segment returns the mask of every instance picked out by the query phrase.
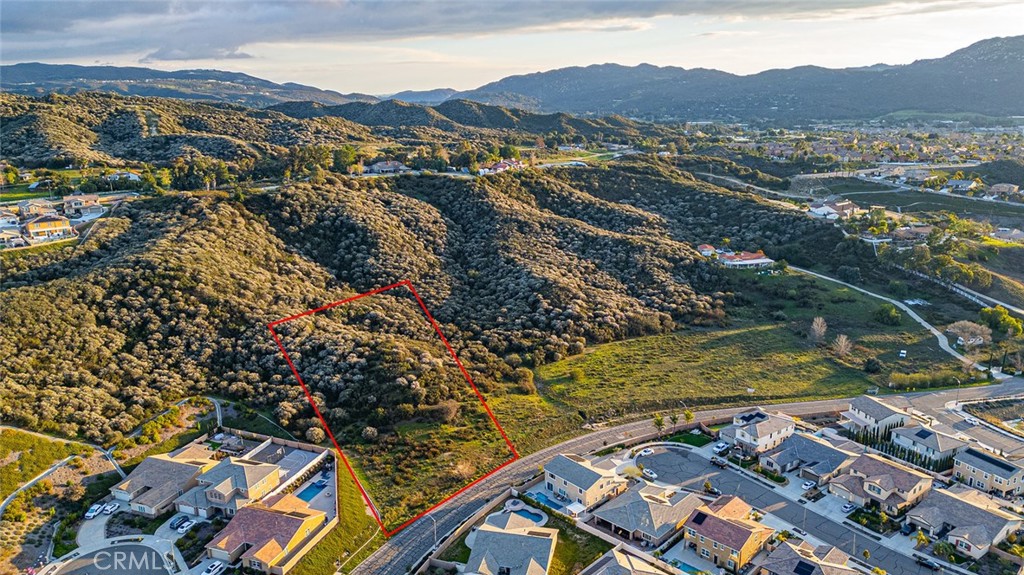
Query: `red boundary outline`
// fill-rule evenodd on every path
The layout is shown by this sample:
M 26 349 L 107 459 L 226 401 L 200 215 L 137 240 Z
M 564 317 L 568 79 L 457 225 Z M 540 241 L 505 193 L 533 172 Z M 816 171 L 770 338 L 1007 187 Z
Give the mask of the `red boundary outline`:
M 520 455 L 495 416 L 433 317 L 409 280 L 405 280 L 294 315 L 271 322 L 267 326 L 297 381 L 302 388 L 310 404 L 323 426 L 340 457 L 385 536 L 390 537 L 508 465 L 520 458 Z M 361 298 L 380 293 L 403 286 L 408 288 L 445 346 L 469 385 L 481 402 L 486 412 L 500 433 L 513 456 L 500 465 L 392 530 L 388 529 L 383 523 L 375 505 L 356 475 L 348 459 L 341 450 L 326 421 L 313 400 L 312 396 L 274 328 L 278 325 L 352 302 Z

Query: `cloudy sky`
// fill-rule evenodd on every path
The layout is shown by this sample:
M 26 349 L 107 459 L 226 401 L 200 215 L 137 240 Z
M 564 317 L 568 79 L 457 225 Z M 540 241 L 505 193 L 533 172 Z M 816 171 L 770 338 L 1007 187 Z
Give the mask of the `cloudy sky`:
M 811 64 L 833 67 L 908 63 L 917 59 L 938 57 L 985 38 L 1024 34 L 1024 0 L 475 0 L 3 0 L 0 6 L 0 61 L 5 64 L 33 61 L 82 64 L 139 65 L 161 69 L 212 68 L 245 72 L 279 82 L 298 82 L 341 91 L 380 94 L 407 89 L 472 88 L 508 75 L 607 62 L 715 68 L 743 75 L 772 68 Z

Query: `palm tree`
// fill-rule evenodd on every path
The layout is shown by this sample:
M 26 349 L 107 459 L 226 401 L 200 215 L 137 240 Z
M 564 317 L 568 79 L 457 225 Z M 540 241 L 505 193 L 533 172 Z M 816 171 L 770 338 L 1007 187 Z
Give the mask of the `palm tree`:
M 673 413 L 669 416 L 669 420 L 673 429 L 678 424 L 679 418 L 678 414 Z
M 687 424 L 692 423 L 695 419 L 695 415 L 692 410 L 686 409 L 683 413 L 684 420 Z
M 653 424 L 660 434 L 664 430 L 665 426 L 664 420 L 661 414 L 656 414 L 653 419 Z

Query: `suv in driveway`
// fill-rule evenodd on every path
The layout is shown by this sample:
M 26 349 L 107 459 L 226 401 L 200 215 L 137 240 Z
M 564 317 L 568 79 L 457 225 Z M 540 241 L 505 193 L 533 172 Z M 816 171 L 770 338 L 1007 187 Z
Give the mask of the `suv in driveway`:
M 720 455 L 725 452 L 729 449 L 729 444 L 725 442 L 719 442 L 712 448 L 713 454 Z

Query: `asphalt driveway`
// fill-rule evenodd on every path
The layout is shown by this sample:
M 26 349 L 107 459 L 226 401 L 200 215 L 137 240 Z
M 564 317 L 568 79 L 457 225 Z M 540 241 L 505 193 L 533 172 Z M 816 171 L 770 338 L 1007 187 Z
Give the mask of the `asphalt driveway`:
M 112 546 L 86 554 L 69 562 L 59 571 L 59 575 L 167 575 L 168 571 L 165 567 L 164 559 L 158 552 L 147 546 L 135 544 L 125 544 Z

